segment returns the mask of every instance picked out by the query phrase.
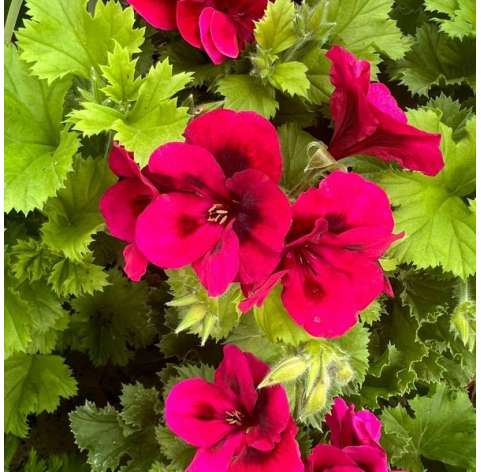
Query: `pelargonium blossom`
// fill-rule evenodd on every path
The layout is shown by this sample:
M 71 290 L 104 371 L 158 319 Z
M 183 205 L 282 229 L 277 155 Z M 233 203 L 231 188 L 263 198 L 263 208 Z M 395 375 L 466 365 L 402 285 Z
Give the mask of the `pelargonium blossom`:
M 328 150 L 336 160 L 358 154 L 371 155 L 387 161 L 395 161 L 405 168 L 420 171 L 430 176 L 435 175 L 444 167 L 443 158 L 440 149 L 441 135 L 423 131 L 409 125 L 405 114 L 385 85 L 378 82 L 370 82 L 370 65 L 367 61 L 359 60 L 351 53 L 339 46 L 334 46 L 325 54 L 332 62 L 330 77 L 335 89 L 331 97 L 331 113 L 335 126 L 334 133 Z
M 306 472 L 330 472 L 336 470 L 348 472 L 389 472 L 389 467 L 386 453 L 379 443 L 381 436 L 382 425 L 379 419 L 371 412 L 367 410 L 355 411 L 354 405 L 347 405 L 343 399 L 336 398 L 330 414 L 326 416 L 326 421 L 331 433 L 330 438 L 330 444 L 320 444 L 314 448 L 307 460 Z
M 290 414 L 287 396 L 284 388 L 280 385 L 261 389 L 256 388 L 269 370 L 268 366 L 251 354 L 242 352 L 235 345 L 226 345 L 224 349 L 224 359 L 216 370 L 214 382 L 210 383 L 200 378 L 187 379 L 174 386 L 168 395 L 165 405 L 165 417 L 167 426 L 177 435 L 185 441 L 199 449 L 186 472 L 276 472 L 281 470 L 288 472 L 303 472 L 304 468 L 296 438 L 296 427 Z
M 138 216 L 158 194 L 157 189 L 134 161 L 132 154 L 116 143 L 114 143 L 109 158 L 109 165 L 113 173 L 121 179 L 108 189 L 100 200 L 100 209 L 108 229 L 113 236 L 128 243 L 123 252 L 125 263 L 124 270 L 130 279 L 138 282 L 146 270 L 148 262 L 135 243 L 135 227 Z
M 313 188 L 301 194 L 293 206 L 293 224 L 286 238 L 286 245 L 281 262 L 273 274 L 257 287 L 242 287 L 248 297 L 239 305 L 244 312 L 256 304 L 260 305 L 273 287 L 280 281 L 283 285 L 282 302 L 293 320 L 312 335 L 330 338 L 342 335 L 356 323 L 358 313 L 383 292 L 391 294 L 391 288 L 378 261 L 393 241 L 399 237 L 393 234 L 394 221 L 388 198 L 381 188 L 356 174 L 336 171 L 323 180 L 317 188 Z
M 158 28 L 165 30 L 178 29 L 184 40 L 196 48 L 204 50 L 208 55 L 214 64 L 219 64 L 228 58 L 237 58 L 247 43 L 253 41 L 254 22 L 262 17 L 267 5 L 267 0 L 128 0 L 133 8 L 149 23 Z
M 231 282 L 239 280 L 242 284 L 255 284 L 267 277 L 278 264 L 291 221 L 290 206 L 288 200 L 276 183 L 281 174 L 281 159 L 279 143 L 275 129 L 268 121 L 256 114 L 248 112 L 238 113 L 227 110 L 219 110 L 200 117 L 193 121 L 186 130 L 186 143 L 170 143 L 159 147 L 151 156 L 148 166 L 148 176 L 162 193 L 137 218 L 135 240 L 139 249 L 150 262 L 163 268 L 178 268 L 191 264 L 211 297 L 222 294 Z

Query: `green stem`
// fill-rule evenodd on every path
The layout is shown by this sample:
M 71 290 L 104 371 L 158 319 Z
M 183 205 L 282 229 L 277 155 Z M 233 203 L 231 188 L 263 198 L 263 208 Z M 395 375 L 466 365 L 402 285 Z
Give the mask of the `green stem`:
M 19 15 L 23 0 L 12 0 L 7 16 L 5 24 L 4 35 L 4 40 L 7 45 L 11 42 L 16 23 Z

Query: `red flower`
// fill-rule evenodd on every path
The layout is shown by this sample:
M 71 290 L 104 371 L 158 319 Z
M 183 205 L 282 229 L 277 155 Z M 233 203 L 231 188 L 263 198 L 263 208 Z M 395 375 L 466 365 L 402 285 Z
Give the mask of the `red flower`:
M 396 161 L 402 166 L 412 170 L 417 170 L 429 175 L 435 175 L 444 167 L 443 158 L 440 149 L 440 135 L 422 131 L 407 124 L 407 118 L 384 83 L 370 82 L 370 65 L 367 61 L 359 60 L 352 54 L 341 47 L 335 46 L 328 51 L 326 55 L 332 62 L 331 77 L 335 90 L 331 97 L 331 112 L 335 127 L 334 134 L 329 147 L 330 153 L 337 159 L 358 154 L 367 154 L 389 161 Z
M 356 323 L 358 312 L 366 307 L 383 291 L 390 292 L 390 287 L 377 260 L 398 236 L 392 234 L 394 223 L 388 198 L 382 189 L 356 174 L 336 171 L 322 181 L 318 189 L 311 189 L 301 195 L 293 206 L 293 223 L 286 239 L 287 243 L 280 263 L 275 272 L 259 287 L 242 287 L 249 297 L 241 303 L 241 310 L 246 311 L 256 304 L 260 305 L 278 280 L 283 284 L 282 301 L 290 316 L 311 335 L 330 338 L 342 335 Z
M 100 200 L 100 209 L 108 229 L 113 236 L 129 243 L 125 248 L 123 253 L 125 261 L 124 270 L 131 280 L 139 281 L 146 271 L 148 262 L 138 249 L 134 241 L 135 237 L 135 225 L 139 215 L 158 194 L 157 189 L 144 174 L 133 160 L 133 156 L 118 144 L 114 143 L 109 158 L 109 165 L 113 173 L 122 179 L 108 189 Z
M 259 19 L 263 16 L 268 0 L 128 0 L 134 9 L 149 23 L 158 28 L 166 30 L 171 30 L 177 27 L 184 40 L 196 48 L 204 50 L 215 64 L 220 64 L 227 58 L 237 58 L 246 44 L 253 41 L 254 21 Z
M 224 347 L 224 359 L 216 371 L 214 383 L 209 383 L 199 378 L 184 380 L 173 387 L 166 400 L 165 415 L 167 426 L 185 441 L 197 447 L 198 451 L 186 472 L 279 472 L 303 472 L 304 468 L 296 440 L 296 427 L 290 415 L 287 396 L 283 386 L 275 386 L 256 390 L 257 386 L 269 370 L 268 366 L 249 353 L 244 353 L 231 344 Z
M 281 171 L 280 147 L 274 127 L 265 119 L 254 113 L 219 110 L 200 117 L 192 122 L 186 130 L 187 143 L 172 143 L 159 147 L 151 156 L 148 167 L 148 176 L 163 193 L 150 204 L 137 219 L 135 240 L 138 247 L 149 261 L 163 268 L 178 268 L 191 263 L 211 297 L 222 294 L 231 282 L 238 280 L 246 284 L 255 284 L 266 278 L 278 264 L 291 221 L 289 202 L 276 183 Z

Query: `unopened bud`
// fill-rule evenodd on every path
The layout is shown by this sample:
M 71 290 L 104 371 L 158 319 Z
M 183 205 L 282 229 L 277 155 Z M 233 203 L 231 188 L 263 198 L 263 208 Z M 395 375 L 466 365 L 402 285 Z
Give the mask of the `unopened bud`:
M 309 363 L 309 368 L 306 376 L 305 393 L 306 396 L 309 396 L 319 379 L 321 374 L 321 356 L 317 355 L 312 358 Z
M 195 303 L 198 299 L 194 294 L 190 294 L 176 299 L 174 299 L 166 303 L 167 306 L 174 307 L 181 307 L 190 305 Z
M 337 381 L 342 385 L 347 385 L 352 379 L 354 375 L 354 373 L 351 367 L 347 362 L 343 362 L 339 367 L 336 377 Z
M 473 302 L 467 301 L 457 307 L 451 319 L 451 326 L 454 331 L 459 337 L 464 345 L 469 347 L 469 349 L 474 348 L 475 338 L 474 330 L 471 325 L 469 318 L 469 314 L 471 311 L 474 312 Z
M 189 308 L 186 312 L 182 320 L 179 324 L 175 331 L 176 335 L 177 334 L 190 328 L 201 321 L 202 321 L 206 314 L 206 307 L 202 304 L 196 304 Z
M 201 346 L 204 346 L 211 333 L 214 328 L 217 321 L 217 317 L 214 315 L 210 314 L 203 319 L 203 324 L 201 332 Z
M 329 389 L 330 383 L 328 377 L 324 378 L 326 379 L 321 379 L 317 382 L 307 398 L 302 412 L 302 416 L 305 417 L 316 413 L 324 409 L 326 405 Z
M 307 369 L 308 365 L 305 359 L 300 356 L 294 356 L 283 361 L 273 368 L 256 388 L 262 388 L 281 383 L 291 382 L 301 376 Z

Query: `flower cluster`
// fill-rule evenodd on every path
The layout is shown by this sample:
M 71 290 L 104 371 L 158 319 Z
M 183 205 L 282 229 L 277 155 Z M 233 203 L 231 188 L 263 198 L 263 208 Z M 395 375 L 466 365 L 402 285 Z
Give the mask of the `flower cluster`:
M 178 30 L 185 41 L 194 47 L 205 51 L 214 64 L 219 64 L 228 58 L 237 58 L 247 43 L 253 42 L 254 21 L 260 19 L 263 15 L 267 5 L 267 0 L 128 0 L 131 5 L 148 23 L 162 30 Z
M 330 444 L 318 444 L 303 464 L 296 438 L 297 429 L 289 411 L 289 405 L 284 387 L 278 385 L 259 389 L 257 387 L 270 368 L 250 353 L 244 353 L 231 344 L 224 347 L 224 359 L 216 370 L 214 382 L 209 383 L 199 378 L 187 379 L 175 385 L 166 399 L 165 412 L 167 426 L 182 439 L 197 448 L 197 452 L 186 472 L 252 472 L 262 470 L 266 472 L 325 472 L 339 470 L 354 472 L 389 472 L 388 458 L 379 443 L 382 425 L 376 416 L 367 410 L 355 411 L 353 405 L 348 406 L 340 397 L 336 399 L 330 415 L 326 415 L 326 421 L 331 433 Z
M 292 204 L 279 186 L 282 173 L 282 159 L 279 140 L 274 126 L 258 114 L 221 109 L 206 113 L 192 120 L 185 131 L 185 142 L 168 143 L 155 150 L 145 168 L 140 170 L 129 153 L 115 145 L 110 158 L 110 167 L 121 180 L 106 192 L 101 201 L 101 210 L 110 233 L 129 243 L 125 249 L 125 271 L 132 280 L 140 280 L 149 262 L 167 270 L 191 265 L 210 296 L 220 296 L 234 281 L 239 283 L 245 296 L 239 308 L 244 312 L 263 301 L 276 284 L 282 284 L 282 301 L 289 315 L 311 335 L 330 338 L 342 335 L 356 323 L 358 313 L 383 292 L 391 294 L 391 288 L 378 260 L 396 239 L 402 236 L 393 234 L 394 223 L 389 201 L 384 191 L 375 184 L 352 172 L 335 171 L 322 180 L 318 187 L 306 190 Z M 406 119 L 387 89 L 381 84 L 369 84 L 369 66 L 338 46 L 327 52 L 333 63 L 332 80 L 336 87 L 331 104 L 336 127 L 329 149 L 338 158 L 360 152 L 399 162 L 404 166 L 431 174 L 439 171 L 442 165 L 438 135 L 423 132 L 406 124 Z

